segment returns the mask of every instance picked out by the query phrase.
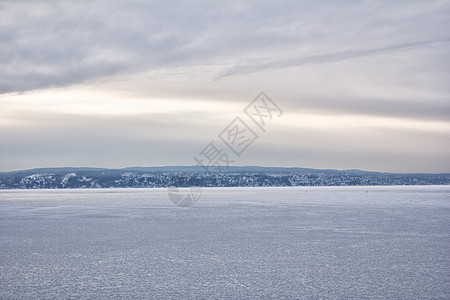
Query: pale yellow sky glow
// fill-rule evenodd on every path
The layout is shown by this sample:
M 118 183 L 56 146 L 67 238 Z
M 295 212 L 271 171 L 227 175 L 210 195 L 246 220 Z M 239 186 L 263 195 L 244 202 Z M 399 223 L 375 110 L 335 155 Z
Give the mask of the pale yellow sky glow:
M 185 114 L 196 113 L 206 119 L 225 120 L 241 113 L 243 107 L 241 103 L 228 101 L 208 100 L 157 98 L 132 98 L 105 91 L 85 90 L 81 87 L 64 89 L 39 91 L 22 94 L 12 94 L 0 96 L 2 109 L 4 116 L 0 124 L 6 126 L 18 124 L 22 121 L 26 122 L 30 115 L 53 115 L 97 116 L 131 117 L 135 115 L 163 115 L 176 117 L 181 113 Z M 277 127 L 284 126 L 289 130 L 289 128 L 302 128 L 343 130 L 355 128 L 380 128 L 396 130 L 415 130 L 450 134 L 450 122 L 426 120 L 416 120 L 405 118 L 399 118 L 350 114 L 336 115 L 313 113 L 287 113 L 278 121 Z
M 12 118 L 21 118 L 21 112 L 34 113 L 38 114 L 42 113 L 86 115 L 126 116 L 140 114 L 148 114 L 195 113 L 210 113 L 214 112 L 229 113 L 237 111 L 241 106 L 237 103 L 231 103 L 223 102 L 191 99 L 149 98 L 132 98 L 105 91 L 85 91 L 78 88 L 74 89 L 66 89 L 58 91 L 40 91 L 23 94 L 8 95 L 0 96 L 3 110 L 10 112 Z

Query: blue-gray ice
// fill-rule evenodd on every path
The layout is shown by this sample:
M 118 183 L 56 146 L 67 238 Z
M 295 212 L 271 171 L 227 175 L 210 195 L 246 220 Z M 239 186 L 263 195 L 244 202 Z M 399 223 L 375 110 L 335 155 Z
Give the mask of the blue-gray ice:
M 289 299 L 450 299 L 450 186 L 423 187 L 217 188 L 203 189 L 201 200 L 194 207 L 182 208 L 173 205 L 164 189 L 131 189 L 0 191 L 0 299 L 63 298 L 204 299 L 222 298 L 241 299 L 283 298 Z

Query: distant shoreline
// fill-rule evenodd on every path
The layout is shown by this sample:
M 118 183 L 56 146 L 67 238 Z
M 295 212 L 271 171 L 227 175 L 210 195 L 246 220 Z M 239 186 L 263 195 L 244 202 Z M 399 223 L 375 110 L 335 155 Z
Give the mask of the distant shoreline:
M 168 186 L 185 187 L 195 186 L 200 187 L 265 187 L 318 186 L 373 186 L 450 185 L 450 174 L 405 174 L 370 172 L 357 170 L 324 170 L 297 168 L 230 167 L 228 172 L 203 172 L 195 167 L 170 167 L 166 168 L 136 168 L 114 169 L 73 168 L 38 169 L 0 173 L 0 189 L 50 189 L 85 188 L 167 188 Z

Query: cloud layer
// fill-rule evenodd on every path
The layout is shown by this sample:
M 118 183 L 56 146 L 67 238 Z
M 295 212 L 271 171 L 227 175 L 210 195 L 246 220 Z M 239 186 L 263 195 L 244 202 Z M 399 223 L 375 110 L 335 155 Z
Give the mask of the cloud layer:
M 285 111 L 287 120 L 274 127 L 276 134 L 253 151 L 241 164 L 259 164 L 405 171 L 450 172 L 450 126 L 450 32 L 450 1 L 97 1 L 2 1 L 0 6 L 0 127 L 2 170 L 49 165 L 55 157 L 58 165 L 94 165 L 102 158 L 102 166 L 191 164 L 192 149 L 200 148 L 235 115 L 262 89 L 269 93 Z M 345 133 L 341 127 L 330 125 L 332 121 L 340 124 L 345 119 L 358 121 Z M 126 158 L 139 145 L 150 151 L 152 159 L 147 158 L 144 149 L 132 159 Z M 84 135 L 93 148 L 75 150 Z M 140 125 L 157 130 L 146 135 L 128 133 L 141 131 Z M 283 154 L 276 158 L 266 159 L 270 151 Z M 64 140 L 58 132 L 60 128 L 67 128 Z M 379 146 L 399 140 L 395 147 Z M 33 127 L 46 129 L 32 134 Z M 403 154 L 408 160 L 397 159 Z M 202 141 L 196 133 L 201 131 Z

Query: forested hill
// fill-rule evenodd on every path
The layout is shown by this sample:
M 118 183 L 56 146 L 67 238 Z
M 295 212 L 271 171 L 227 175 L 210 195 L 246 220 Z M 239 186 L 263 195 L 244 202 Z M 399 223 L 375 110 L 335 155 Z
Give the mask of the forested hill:
M 0 173 L 0 189 L 89 188 L 119 188 L 128 187 L 132 188 L 165 187 L 170 185 L 182 187 L 193 186 L 205 187 L 250 186 L 347 186 L 380 185 L 450 185 L 450 174 L 403 174 L 370 172 L 358 170 L 326 170 L 302 168 L 242 167 L 229 167 L 226 171 L 216 172 L 206 172 L 199 166 L 174 166 L 172 167 L 133 167 L 121 169 L 81 168 L 44 168 Z

